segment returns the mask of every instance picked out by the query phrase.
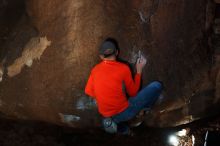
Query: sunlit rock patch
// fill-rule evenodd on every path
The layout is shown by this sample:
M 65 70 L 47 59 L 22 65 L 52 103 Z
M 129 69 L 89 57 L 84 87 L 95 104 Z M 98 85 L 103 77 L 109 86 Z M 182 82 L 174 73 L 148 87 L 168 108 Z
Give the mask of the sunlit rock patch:
M 36 38 L 31 38 L 29 42 L 26 45 L 23 52 L 22 51 L 22 56 L 16 59 L 12 65 L 11 65 L 7 68 L 8 72 L 9 73 L 7 73 L 9 77 L 12 77 L 20 73 L 25 64 L 26 65 L 30 68 L 33 62 L 33 61 L 37 59 L 40 60 L 40 58 L 43 53 L 48 46 L 50 46 L 51 42 L 46 39 L 48 38 L 44 37 L 34 37 Z

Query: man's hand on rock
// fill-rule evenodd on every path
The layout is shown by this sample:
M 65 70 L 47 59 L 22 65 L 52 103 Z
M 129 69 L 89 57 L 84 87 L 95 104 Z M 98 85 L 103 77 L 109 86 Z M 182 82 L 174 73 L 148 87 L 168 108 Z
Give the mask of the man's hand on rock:
M 141 56 L 137 59 L 136 67 L 137 73 L 141 74 L 143 69 L 147 62 L 147 60 L 143 55 L 139 55 Z

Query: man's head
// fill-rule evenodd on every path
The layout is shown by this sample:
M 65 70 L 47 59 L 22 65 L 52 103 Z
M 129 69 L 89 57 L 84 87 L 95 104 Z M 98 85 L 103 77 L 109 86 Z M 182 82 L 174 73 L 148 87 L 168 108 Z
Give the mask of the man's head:
M 115 43 L 109 39 L 106 39 L 101 45 L 100 49 L 99 50 L 99 54 L 102 59 L 114 58 L 115 56 L 115 59 L 118 54 L 118 52 L 117 47 Z

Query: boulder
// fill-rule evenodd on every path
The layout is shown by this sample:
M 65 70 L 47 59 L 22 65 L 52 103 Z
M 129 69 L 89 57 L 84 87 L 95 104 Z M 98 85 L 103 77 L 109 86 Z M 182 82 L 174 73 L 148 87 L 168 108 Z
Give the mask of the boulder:
M 206 112 L 212 110 L 217 111 L 214 107 L 216 104 L 215 91 L 216 87 L 215 80 L 210 77 L 210 72 L 212 65 L 212 58 L 213 54 L 208 45 L 208 27 L 211 22 L 208 18 L 213 16 L 207 9 L 208 2 L 204 0 L 191 0 L 179 1 L 171 0 L 167 1 L 157 0 L 92 0 L 30 0 L 26 1 L 18 0 L 4 0 L 0 2 L 3 8 L 1 14 L 3 16 L 0 22 L 7 21 L 7 23 L 1 23 L 0 27 L 7 27 L 9 31 L 0 34 L 5 37 L 4 41 L 0 41 L 2 45 L 1 54 L 2 63 L 1 67 L 3 80 L 0 84 L 0 109 L 1 115 L 8 118 L 45 121 L 47 122 L 81 128 L 89 127 L 100 126 L 100 119 L 95 102 L 84 94 L 84 88 L 92 67 L 100 61 L 98 57 L 98 49 L 100 44 L 105 38 L 110 37 L 114 38 L 118 41 L 120 49 L 120 57 L 134 65 L 134 58 L 140 49 L 148 59 L 148 63 L 143 73 L 143 79 L 142 86 L 146 86 L 150 82 L 154 80 L 160 80 L 164 82 L 165 86 L 164 96 L 165 100 L 161 105 L 157 105 L 145 120 L 147 125 L 163 127 L 168 126 L 174 126 L 187 123 L 208 116 Z M 21 9 L 21 14 L 14 11 L 17 7 L 9 8 L 14 5 Z M 11 17 L 5 17 L 6 11 L 10 11 Z M 10 18 L 16 17 L 16 22 L 12 22 Z M 3 6 L 3 2 L 8 4 Z

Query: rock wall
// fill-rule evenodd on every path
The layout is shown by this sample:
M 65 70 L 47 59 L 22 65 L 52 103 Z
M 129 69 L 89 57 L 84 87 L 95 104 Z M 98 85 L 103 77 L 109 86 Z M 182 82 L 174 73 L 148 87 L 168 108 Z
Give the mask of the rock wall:
M 211 67 L 212 52 L 207 44 L 207 33 L 209 29 L 206 25 L 211 23 L 210 18 L 212 14 L 207 13 L 207 5 L 210 3 L 206 0 L 182 0 L 177 2 L 173 0 L 90 0 L 29 0 L 25 2 L 25 11 L 7 34 L 8 37 L 1 47 L 4 48 L 2 60 L 3 76 L 3 80 L 0 84 L 0 110 L 2 114 L 7 117 L 32 120 L 39 120 L 59 124 L 66 124 L 70 126 L 77 127 L 98 126 L 100 123 L 100 118 L 94 105 L 93 101 L 84 95 L 84 87 L 91 69 L 99 60 L 97 54 L 100 43 L 107 37 L 113 37 L 119 42 L 120 52 L 120 57 L 132 63 L 135 55 L 140 49 L 148 58 L 148 63 L 143 74 L 143 87 L 153 80 L 160 80 L 165 83 L 166 89 L 164 93 L 166 100 L 162 105 L 156 107 L 152 113 L 150 119 L 146 119 L 146 124 L 153 126 L 173 126 L 193 121 L 195 119 L 203 117 L 208 107 L 212 105 L 207 103 L 208 97 L 212 102 L 215 87 L 209 78 L 209 71 Z M 200 110 L 197 110 L 191 106 L 201 106 Z M 210 91 L 210 94 L 200 94 L 204 91 Z M 41 44 L 43 38 L 46 40 L 43 46 Z M 201 95 L 204 98 L 204 100 L 200 100 Z M 11 70 L 17 74 L 11 74 Z M 64 119 L 59 118 L 64 115 Z M 18 59 L 20 62 L 18 66 Z

